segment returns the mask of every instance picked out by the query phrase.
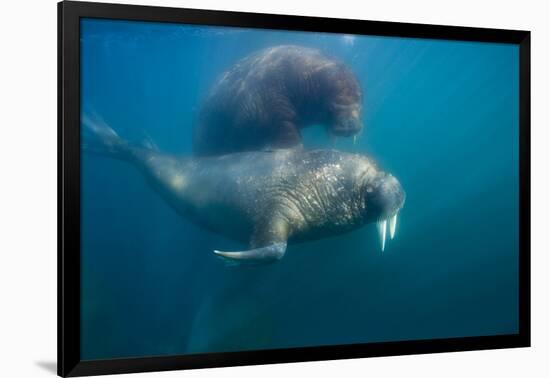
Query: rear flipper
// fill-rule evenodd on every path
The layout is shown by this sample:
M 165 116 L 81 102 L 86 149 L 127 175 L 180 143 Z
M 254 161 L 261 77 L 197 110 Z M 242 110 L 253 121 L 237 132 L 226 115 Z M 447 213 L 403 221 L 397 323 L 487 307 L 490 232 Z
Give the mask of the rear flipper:
M 82 146 L 84 150 L 109 157 L 121 159 L 127 159 L 131 154 L 131 149 L 127 142 L 120 137 L 99 115 L 92 113 L 93 114 L 84 113 L 81 117 L 83 136 L 83 141 Z
M 266 264 L 275 262 L 281 259 L 285 255 L 287 244 L 286 242 L 279 242 L 267 246 L 245 251 L 227 252 L 217 250 L 213 250 L 215 254 L 229 261 L 234 262 L 248 264 Z

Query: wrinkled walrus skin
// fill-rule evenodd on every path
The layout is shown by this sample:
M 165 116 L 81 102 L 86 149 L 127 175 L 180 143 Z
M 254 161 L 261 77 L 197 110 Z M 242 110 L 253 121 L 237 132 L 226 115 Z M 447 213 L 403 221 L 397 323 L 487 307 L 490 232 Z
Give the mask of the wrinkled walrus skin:
M 362 94 L 360 86 L 354 75 L 342 62 L 326 56 L 316 49 L 287 45 L 264 49 L 250 55 L 239 61 L 230 69 L 223 74 L 203 103 L 195 126 L 193 145 L 195 155 L 204 156 L 273 148 L 287 148 L 301 145 L 302 141 L 300 129 L 312 125 L 323 125 L 330 134 L 340 136 L 354 136 L 362 130 L 361 116 Z
M 209 230 L 249 245 L 250 250 L 235 252 L 214 251 L 221 257 L 242 263 L 263 263 L 276 261 L 283 257 L 288 243 L 319 239 L 351 231 L 371 222 L 377 222 L 381 230 L 382 250 L 386 237 L 386 224 L 393 238 L 397 216 L 405 200 L 405 194 L 399 182 L 391 175 L 383 172 L 366 156 L 330 150 L 307 150 L 300 148 L 245 152 L 212 157 L 186 158 L 165 154 L 152 149 L 130 145 L 105 124 L 98 124 L 84 117 L 83 124 L 96 140 L 95 145 L 84 144 L 85 149 L 125 161 L 137 168 L 149 183 L 180 215 Z

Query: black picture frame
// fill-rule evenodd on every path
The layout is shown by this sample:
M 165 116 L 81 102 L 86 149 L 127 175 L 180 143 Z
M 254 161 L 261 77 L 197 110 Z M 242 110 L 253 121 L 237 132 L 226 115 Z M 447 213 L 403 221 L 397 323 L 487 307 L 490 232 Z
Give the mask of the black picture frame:
M 58 375 L 63 376 L 77 376 L 154 371 L 323 360 L 489 349 L 523 347 L 530 345 L 530 32 L 524 31 L 354 20 L 205 10 L 64 1 L 58 4 Z M 508 335 L 374 343 L 225 353 L 85 361 L 80 361 L 80 141 L 79 128 L 80 102 L 79 21 L 81 17 L 150 21 L 276 29 L 454 40 L 495 42 L 519 45 L 519 78 L 520 171 L 519 286 L 519 333 Z

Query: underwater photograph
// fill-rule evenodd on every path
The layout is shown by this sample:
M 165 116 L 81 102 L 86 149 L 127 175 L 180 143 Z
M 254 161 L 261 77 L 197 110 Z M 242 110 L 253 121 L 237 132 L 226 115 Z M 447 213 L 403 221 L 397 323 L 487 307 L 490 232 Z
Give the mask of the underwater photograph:
M 82 360 L 147 357 L 517 334 L 519 330 L 519 50 L 516 44 L 425 39 L 101 19 L 80 18 L 80 213 L 81 219 L 80 352 Z

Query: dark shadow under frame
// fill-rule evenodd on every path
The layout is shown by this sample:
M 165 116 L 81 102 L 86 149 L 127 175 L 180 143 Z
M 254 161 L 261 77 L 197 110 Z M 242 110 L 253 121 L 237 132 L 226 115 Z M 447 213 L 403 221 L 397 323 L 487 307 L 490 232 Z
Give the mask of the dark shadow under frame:
M 77 376 L 200 368 L 305 361 L 345 359 L 366 357 L 504 348 L 530 346 L 530 32 L 522 31 L 353 20 L 172 8 L 64 1 L 58 4 L 58 375 L 63 376 Z M 80 126 L 80 40 L 79 25 L 81 17 L 184 23 L 194 24 L 340 33 L 504 43 L 519 45 L 520 55 L 520 101 L 519 106 L 520 146 L 519 312 L 519 334 L 508 335 L 389 342 L 221 353 L 86 361 L 80 361 Z

